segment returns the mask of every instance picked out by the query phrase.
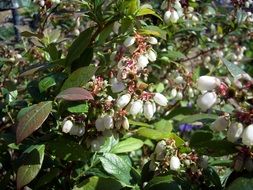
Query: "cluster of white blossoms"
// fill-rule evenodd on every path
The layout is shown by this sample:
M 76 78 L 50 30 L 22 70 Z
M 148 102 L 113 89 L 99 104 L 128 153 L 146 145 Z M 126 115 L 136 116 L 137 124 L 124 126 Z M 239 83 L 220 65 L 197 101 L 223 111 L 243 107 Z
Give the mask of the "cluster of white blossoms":
M 69 133 L 70 135 L 83 136 L 85 132 L 85 128 L 84 126 L 80 126 L 74 123 L 70 120 L 69 119 L 65 119 L 63 122 L 62 127 L 62 132 L 65 133 Z
M 158 142 L 155 148 L 155 150 L 153 154 L 151 154 L 150 158 L 151 158 L 149 166 L 149 169 L 152 171 L 158 171 L 159 169 L 159 165 L 161 161 L 168 161 L 168 163 L 170 170 L 176 171 L 180 169 L 181 165 L 181 164 L 180 160 L 176 154 L 174 155 L 173 156 L 173 148 L 167 144 L 165 140 L 163 140 Z M 170 148 L 171 148 L 172 148 L 171 151 Z
M 164 15 L 164 21 L 166 24 L 173 23 L 177 23 L 179 19 L 179 18 L 183 16 L 183 9 L 179 1 L 180 0 L 176 0 L 174 4 L 173 3 L 173 8 L 169 8 L 170 9 L 166 11 Z M 168 5 L 167 2 L 169 1 L 164 1 L 161 8 L 164 9 L 168 9 Z
M 248 125 L 246 128 L 244 127 L 242 123 L 238 122 L 234 122 L 230 123 L 229 116 L 227 115 L 225 116 L 221 116 L 219 117 L 212 123 L 211 128 L 212 129 L 215 131 L 227 131 L 227 140 L 234 143 L 240 141 L 238 140 L 242 139 L 242 143 L 247 146 L 252 146 L 253 144 L 253 124 Z
M 203 111 L 206 111 L 212 107 L 217 103 L 217 95 L 215 91 L 215 90 L 221 83 L 219 79 L 215 77 L 211 76 L 202 76 L 198 79 L 197 84 L 197 88 L 201 91 L 201 95 L 198 97 L 197 102 L 198 107 Z

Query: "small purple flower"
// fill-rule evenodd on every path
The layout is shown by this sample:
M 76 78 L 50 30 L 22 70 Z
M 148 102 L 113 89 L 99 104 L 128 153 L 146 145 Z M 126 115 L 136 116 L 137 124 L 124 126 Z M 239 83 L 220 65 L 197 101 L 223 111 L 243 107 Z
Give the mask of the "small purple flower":
M 189 132 L 193 130 L 199 129 L 199 128 L 203 126 L 199 125 L 195 125 L 184 123 L 185 124 L 180 124 L 179 127 L 179 131 L 182 133 Z

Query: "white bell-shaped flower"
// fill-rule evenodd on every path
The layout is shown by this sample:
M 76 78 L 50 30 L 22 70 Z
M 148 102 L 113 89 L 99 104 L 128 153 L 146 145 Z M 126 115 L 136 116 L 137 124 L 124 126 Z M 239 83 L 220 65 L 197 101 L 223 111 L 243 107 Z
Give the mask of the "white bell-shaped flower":
M 148 37 L 147 41 L 149 41 L 147 42 L 153 45 L 156 45 L 158 42 L 157 38 L 150 36 L 152 37 Z
M 103 118 L 103 122 L 105 129 L 111 129 L 115 126 L 114 125 L 113 117 L 109 115 L 105 115 Z
M 173 10 L 171 13 L 170 20 L 172 23 L 177 23 L 178 19 L 179 21 L 179 16 L 177 11 Z
M 161 140 L 163 141 L 159 141 L 156 146 L 155 149 L 154 153 L 155 152 L 157 154 L 158 154 L 164 151 L 165 149 L 166 151 L 166 147 L 167 145 L 165 140 Z
M 170 169 L 174 171 L 178 170 L 180 167 L 180 163 L 181 165 L 179 158 L 176 156 L 172 156 L 170 160 Z
M 147 57 L 149 61 L 153 62 L 156 61 L 157 57 L 157 52 L 156 54 L 155 50 L 151 49 L 149 49 L 146 54 Z
M 197 84 L 197 86 L 199 90 L 204 91 L 210 91 L 214 89 L 218 86 L 220 85 L 220 80 L 218 78 L 211 76 L 202 76 L 198 79 Z
M 215 106 L 215 104 L 217 100 L 217 96 L 215 92 L 207 92 L 204 94 L 199 96 L 197 100 L 197 102 L 198 108 L 199 106 L 202 111 L 206 111 L 212 107 L 214 104 Z
M 84 135 L 85 133 L 85 127 L 78 127 L 78 130 L 76 135 L 79 136 L 79 137 Z
M 162 94 L 160 93 L 155 93 L 154 97 L 153 98 L 156 103 L 161 106 L 167 106 L 168 102 L 167 98 Z
M 137 66 L 136 64 L 137 68 L 138 69 L 143 69 L 147 66 L 149 62 L 147 57 L 144 55 L 140 55 L 137 60 Z
M 125 47 L 129 47 L 135 43 L 135 37 L 130 36 L 128 37 L 127 37 L 123 43 Z
M 131 95 L 129 94 L 125 94 L 121 96 L 117 99 L 116 105 L 120 108 L 123 108 L 129 103 L 131 99 Z
M 227 116 L 221 116 L 217 118 L 211 125 L 211 129 L 215 131 L 223 131 L 227 128 L 229 124 L 229 120 Z
M 123 91 L 126 87 L 124 83 L 120 81 L 119 81 L 115 78 L 117 80 L 112 80 L 111 83 L 111 89 L 113 93 L 118 93 Z
M 153 105 L 150 101 L 146 101 L 144 105 L 144 109 L 143 107 L 144 112 L 144 116 L 149 120 L 153 117 L 154 113 L 155 113 Z
M 65 120 L 67 121 L 63 121 L 63 125 L 62 130 L 63 133 L 69 133 L 73 127 L 74 125 L 72 121 L 70 120 Z
M 98 120 L 95 121 L 95 126 L 98 132 L 99 131 L 104 131 L 105 129 L 103 118 L 100 117 L 96 119 Z
M 131 106 L 129 112 L 131 115 L 135 116 L 140 113 L 142 112 L 143 108 L 143 101 L 139 100 L 135 101 L 131 104 Z
M 244 129 L 242 136 L 242 143 L 248 146 L 252 146 L 253 144 L 253 124 L 252 124 L 248 126 Z
M 129 123 L 128 118 L 124 116 L 122 119 L 122 128 L 126 130 L 130 129 L 129 128 Z
M 242 124 L 240 123 L 234 122 L 236 123 L 232 123 L 229 127 L 227 133 L 227 140 L 234 143 L 235 142 L 240 138 L 243 132 L 243 128 L 244 129 Z
M 164 22 L 167 24 L 170 22 L 171 12 L 170 10 L 169 10 L 165 12 L 164 17 Z

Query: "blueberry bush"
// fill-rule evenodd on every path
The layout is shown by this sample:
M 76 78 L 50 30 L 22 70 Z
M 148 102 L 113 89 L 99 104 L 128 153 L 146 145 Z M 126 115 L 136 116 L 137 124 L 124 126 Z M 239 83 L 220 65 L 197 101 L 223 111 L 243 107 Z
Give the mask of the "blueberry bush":
M 253 52 L 253 6 L 251 0 L 212 1 L 184 0 L 157 0 L 151 1 L 129 0 L 37 0 L 32 2 L 32 7 L 23 14 L 38 18 L 35 29 L 21 32 L 22 38 L 21 43 L 11 44 L 1 41 L 0 52 L 0 67 L 1 71 L 0 86 L 0 146 L 0 189 L 31 189 L 116 190 L 125 189 L 144 190 L 169 189 L 174 190 L 253 189 L 253 78 L 253 68 L 252 64 Z

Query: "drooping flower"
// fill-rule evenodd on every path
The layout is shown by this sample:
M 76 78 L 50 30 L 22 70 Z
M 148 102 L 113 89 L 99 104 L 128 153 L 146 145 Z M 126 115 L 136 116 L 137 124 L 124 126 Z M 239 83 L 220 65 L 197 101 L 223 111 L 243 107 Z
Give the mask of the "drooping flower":
M 202 111 L 206 111 L 212 107 L 213 106 L 214 106 L 217 100 L 217 96 L 215 92 L 206 92 L 206 93 L 198 97 L 197 102 L 198 108 L 199 106 Z
M 197 86 L 199 90 L 204 91 L 210 91 L 214 89 L 218 86 L 220 85 L 220 80 L 218 78 L 211 76 L 202 76 L 198 79 L 197 84 Z
M 155 113 L 153 105 L 150 101 L 146 101 L 144 105 L 144 110 L 143 108 L 144 112 L 144 116 L 149 120 L 153 117 L 154 113 Z
M 180 167 L 180 163 L 181 165 L 179 158 L 176 156 L 172 156 L 170 160 L 170 169 L 174 171 L 178 170 Z
M 71 120 L 67 120 L 63 122 L 62 132 L 67 133 L 69 133 L 73 127 L 74 125 L 72 121 Z
M 244 129 L 242 136 L 242 143 L 248 146 L 252 146 L 253 144 L 253 124 L 252 124 L 248 126 Z
M 125 94 L 121 96 L 117 99 L 116 105 L 120 108 L 123 108 L 129 103 L 131 99 L 131 95 L 129 94 Z
M 125 47 L 129 47 L 135 43 L 135 37 L 130 36 L 128 37 L 127 37 L 123 43 Z
M 135 116 L 140 113 L 142 112 L 143 108 L 143 101 L 139 100 L 135 101 L 131 104 L 131 106 L 129 112 L 131 115 Z
M 167 98 L 162 94 L 160 93 L 155 93 L 154 97 L 153 98 L 156 103 L 161 106 L 167 106 L 168 102 Z
M 241 123 L 235 122 L 236 123 L 232 123 L 229 127 L 227 133 L 227 140 L 234 143 L 235 142 L 240 138 L 241 138 L 241 136 L 243 132 L 243 125 Z

